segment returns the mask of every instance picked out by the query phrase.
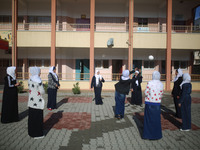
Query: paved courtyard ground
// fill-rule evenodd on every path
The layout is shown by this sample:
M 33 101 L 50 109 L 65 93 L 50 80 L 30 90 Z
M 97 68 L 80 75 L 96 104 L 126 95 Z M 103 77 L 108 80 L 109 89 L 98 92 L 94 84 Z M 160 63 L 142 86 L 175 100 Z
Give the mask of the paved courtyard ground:
M 173 101 L 169 93 L 165 92 L 162 101 L 162 112 L 161 117 L 163 138 L 159 140 L 143 140 L 141 137 L 143 129 L 144 105 L 142 107 L 138 106 L 129 105 L 130 95 L 127 97 L 125 111 L 125 118 L 121 120 L 114 119 L 115 100 L 114 102 L 114 92 L 103 92 L 102 94 L 104 105 L 95 105 L 92 92 L 85 92 L 78 95 L 74 95 L 69 92 L 61 91 L 63 92 L 58 92 L 57 103 L 58 108 L 56 110 L 50 111 L 46 108 L 44 110 L 44 129 L 45 138 L 36 140 L 28 136 L 27 126 L 28 116 L 27 102 L 28 98 L 28 93 L 19 94 L 19 111 L 20 121 L 15 123 L 5 124 L 0 124 L 0 150 L 97 150 L 153 150 L 170 149 L 177 150 L 175 149 L 188 150 L 200 150 L 200 92 L 192 92 L 192 130 L 189 132 L 182 132 L 178 130 L 181 124 L 181 120 L 174 117 L 174 110 L 175 112 Z M 2 90 L 0 93 L 0 110 L 1 112 L 2 98 Z M 47 101 L 47 96 L 45 93 L 44 97 Z

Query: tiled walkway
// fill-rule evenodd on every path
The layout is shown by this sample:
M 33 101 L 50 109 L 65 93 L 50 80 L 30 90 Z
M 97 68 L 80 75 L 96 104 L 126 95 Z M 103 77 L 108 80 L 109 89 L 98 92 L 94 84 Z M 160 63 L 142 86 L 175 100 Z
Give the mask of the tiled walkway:
M 27 105 L 28 93 L 19 94 L 19 107 L 20 121 L 15 123 L 5 124 L 0 124 L 0 150 L 25 150 L 29 149 L 46 150 L 96 150 L 130 150 L 134 149 L 138 150 L 170 149 L 179 149 L 184 150 L 192 149 L 196 150 L 200 149 L 200 103 L 200 93 L 196 93 L 192 95 L 192 130 L 189 132 L 180 132 L 179 127 L 181 124 L 181 120 L 174 117 L 174 105 L 170 93 L 165 93 L 162 102 L 162 112 L 161 117 L 163 138 L 159 140 L 143 140 L 141 137 L 143 128 L 144 106 L 132 106 L 127 102 L 131 99 L 127 98 L 125 110 L 125 118 L 121 120 L 116 120 L 114 117 L 114 111 L 115 107 L 114 94 L 113 92 L 107 93 L 103 92 L 102 94 L 104 105 L 95 105 L 93 98 L 93 93 L 89 92 L 76 96 L 70 93 L 58 93 L 57 100 L 57 109 L 52 111 L 45 108 L 44 113 L 44 132 L 45 136 L 43 139 L 35 140 L 29 137 L 27 131 L 28 112 Z M 0 109 L 1 111 L 2 98 L 2 94 L 0 94 Z M 44 95 L 45 100 L 47 100 L 47 95 Z

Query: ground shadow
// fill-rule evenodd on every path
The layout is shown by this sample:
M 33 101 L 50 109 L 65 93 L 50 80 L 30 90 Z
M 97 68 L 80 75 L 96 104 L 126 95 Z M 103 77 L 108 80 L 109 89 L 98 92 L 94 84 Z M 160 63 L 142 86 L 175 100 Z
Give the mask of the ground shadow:
M 47 135 L 48 133 L 55 124 L 58 123 L 61 118 L 62 118 L 63 114 L 62 115 L 63 111 L 59 111 L 57 112 L 52 114 L 49 118 L 49 119 L 44 122 L 44 135 Z
M 133 120 L 134 120 L 136 124 L 141 137 L 142 139 L 143 131 L 143 124 L 144 116 L 143 116 L 139 113 L 135 113 L 135 115 L 133 115 Z
M 19 114 L 19 121 L 20 121 L 27 117 L 28 115 L 28 109 L 24 111 Z
M 57 104 L 57 109 L 64 104 L 67 103 L 69 98 L 65 98 L 63 99 L 59 102 Z
M 182 123 L 176 119 L 178 118 L 175 117 L 175 113 L 173 111 L 162 105 L 161 106 L 161 113 L 164 119 L 168 120 L 170 122 L 179 129 L 180 128 Z

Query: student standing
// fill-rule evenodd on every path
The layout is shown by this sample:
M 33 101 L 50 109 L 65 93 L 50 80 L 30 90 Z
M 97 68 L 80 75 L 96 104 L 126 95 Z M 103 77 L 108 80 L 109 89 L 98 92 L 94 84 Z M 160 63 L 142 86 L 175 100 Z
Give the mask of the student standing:
M 191 128 L 191 95 L 190 95 L 192 90 L 191 79 L 190 75 L 188 73 L 184 73 L 186 74 L 183 74 L 183 81 L 180 86 L 182 90 L 181 96 L 179 102 L 179 107 L 181 107 L 182 122 L 182 126 L 180 130 L 181 131 L 189 131 Z
M 18 95 L 17 86 L 19 86 L 19 83 L 17 83 L 16 78 L 15 72 L 16 68 L 17 67 L 8 67 L 7 70 L 7 74 L 5 78 L 4 77 L 5 85 L 4 83 L 3 99 L 2 104 L 1 121 L 3 123 L 8 123 L 15 122 L 19 120 L 18 113 Z
M 130 70 L 124 70 L 120 79 L 118 83 L 115 84 L 115 103 L 116 101 L 115 110 L 115 116 L 117 119 L 121 119 L 124 118 L 125 102 L 126 95 L 128 95 L 130 90 L 130 85 L 131 81 L 129 77 L 130 72 L 128 71 Z
M 172 96 L 174 99 L 175 108 L 176 112 L 175 116 L 178 118 L 181 118 L 181 108 L 178 106 L 181 92 L 180 84 L 181 84 L 183 80 L 182 77 L 183 74 L 181 69 L 177 69 L 175 73 L 176 76 L 175 77 L 173 83 L 174 81 L 174 86 L 172 92 Z
M 144 120 L 143 139 L 148 139 L 155 140 L 160 139 L 162 138 L 161 119 L 161 110 L 160 108 L 161 98 L 163 94 L 163 85 L 160 80 L 160 74 L 158 71 L 154 71 L 152 77 L 153 80 L 149 81 L 147 84 L 145 92 L 145 103 Z
M 57 94 L 57 88 L 58 90 L 60 86 L 59 79 L 56 73 L 56 69 L 53 65 L 49 70 L 48 79 L 48 99 L 47 108 L 50 110 L 55 109 L 57 108 L 56 104 Z
M 40 68 L 36 67 L 30 67 L 30 70 L 31 76 L 28 82 L 29 92 L 28 106 L 29 110 L 28 121 L 28 135 L 36 139 L 42 138 L 44 137 L 43 130 L 43 114 L 44 104 L 44 100 L 41 95 L 45 93 L 42 82 L 40 78 Z
M 136 104 L 134 105 L 140 105 L 141 107 L 142 103 L 142 91 L 141 89 L 142 77 L 139 73 L 139 71 L 135 71 L 135 75 L 133 77 L 131 81 L 131 103 L 132 105 Z
M 93 88 L 94 86 L 95 100 L 96 105 L 102 105 L 103 103 L 101 95 L 102 90 L 102 86 L 103 86 L 102 82 L 105 82 L 104 78 L 100 75 L 100 71 L 98 70 L 96 70 L 96 72 L 95 76 L 93 76 L 91 84 L 91 88 Z

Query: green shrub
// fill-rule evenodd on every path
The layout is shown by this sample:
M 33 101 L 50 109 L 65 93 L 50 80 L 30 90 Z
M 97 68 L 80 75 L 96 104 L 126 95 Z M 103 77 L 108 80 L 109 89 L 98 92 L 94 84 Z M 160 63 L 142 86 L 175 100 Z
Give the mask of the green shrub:
M 23 93 L 24 91 L 24 85 L 23 81 L 19 81 L 20 85 L 17 87 L 18 93 Z
M 43 85 L 46 95 L 47 94 L 48 84 L 48 82 L 45 82 Z
M 72 88 L 72 92 L 75 94 L 80 94 L 81 93 L 79 85 L 79 82 L 75 83 L 77 84 L 73 84 L 74 88 Z

